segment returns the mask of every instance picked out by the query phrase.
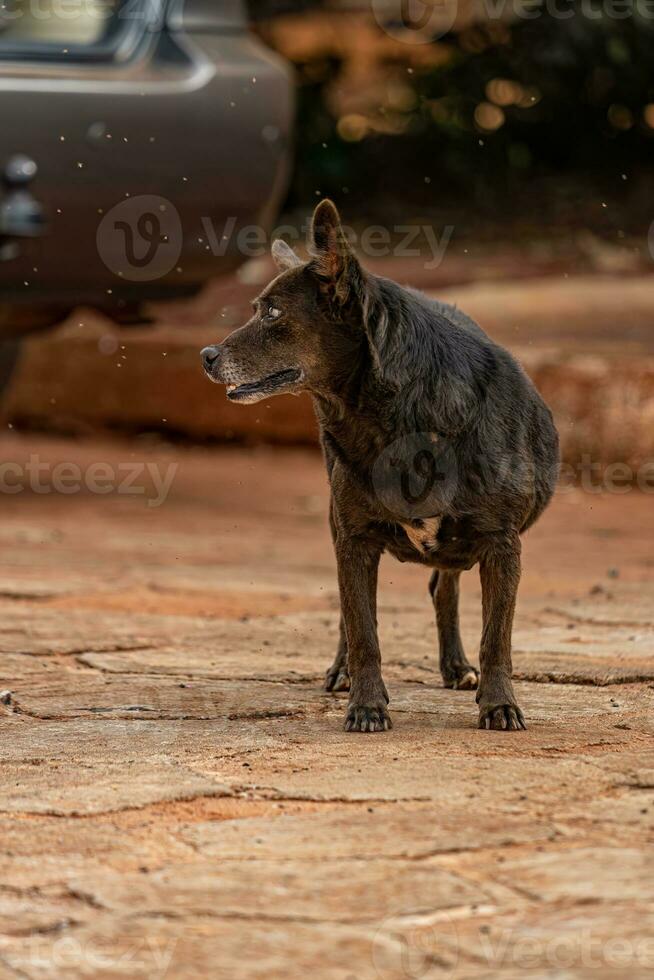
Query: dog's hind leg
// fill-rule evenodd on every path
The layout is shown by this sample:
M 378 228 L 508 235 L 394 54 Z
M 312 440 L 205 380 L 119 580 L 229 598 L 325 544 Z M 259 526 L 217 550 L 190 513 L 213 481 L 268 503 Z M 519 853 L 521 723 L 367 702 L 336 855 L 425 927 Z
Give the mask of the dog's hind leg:
M 517 730 L 526 728 L 523 714 L 517 703 L 512 685 L 511 634 L 518 586 L 521 573 L 520 550 L 520 540 L 517 533 L 510 533 L 490 546 L 480 561 L 480 573 L 482 592 L 483 629 L 480 650 L 481 677 L 477 694 L 480 728 Z
M 346 691 L 350 689 L 350 681 L 347 660 L 347 639 L 343 617 L 341 613 L 339 627 L 339 642 L 334 662 L 326 672 L 324 685 L 324 689 L 328 692 Z M 329 523 L 334 547 L 336 542 L 336 528 L 333 510 L 334 506 L 333 499 L 330 503 Z M 331 472 L 329 465 L 327 469 Z
M 341 615 L 339 626 L 339 643 L 335 659 L 331 667 L 327 670 L 324 685 L 324 689 L 329 692 L 347 691 L 350 687 L 350 680 L 348 671 L 347 656 L 347 641 L 343 619 Z
M 430 580 L 429 588 L 435 608 L 439 642 L 440 668 L 445 687 L 456 689 L 474 689 L 478 686 L 479 672 L 468 661 L 464 652 L 460 635 L 458 610 L 459 598 L 459 572 L 452 572 L 435 570 Z

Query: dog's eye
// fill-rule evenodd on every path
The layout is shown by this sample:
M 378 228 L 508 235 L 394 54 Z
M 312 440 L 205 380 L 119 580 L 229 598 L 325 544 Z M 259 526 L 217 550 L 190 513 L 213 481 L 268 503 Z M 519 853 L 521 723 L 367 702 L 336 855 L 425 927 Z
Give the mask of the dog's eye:
M 281 315 L 281 311 L 277 308 L 270 306 L 267 310 L 267 315 L 273 318 L 277 318 Z

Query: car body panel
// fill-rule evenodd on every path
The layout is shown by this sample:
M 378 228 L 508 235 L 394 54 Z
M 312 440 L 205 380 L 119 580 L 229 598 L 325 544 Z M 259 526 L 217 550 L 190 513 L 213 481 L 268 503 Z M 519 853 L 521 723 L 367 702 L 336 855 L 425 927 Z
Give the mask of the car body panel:
M 6 307 L 66 307 L 87 302 L 118 313 L 124 304 L 191 291 L 208 278 L 244 260 L 236 238 L 239 229 L 251 225 L 265 227 L 274 217 L 286 185 L 294 104 L 288 66 L 250 34 L 239 14 L 240 3 L 212 6 L 198 1 L 183 8 L 176 2 L 168 7 L 169 20 L 154 30 L 146 30 L 129 58 L 89 62 L 0 60 L 0 166 L 16 151 L 34 159 L 39 171 L 29 190 L 42 207 L 47 228 L 41 236 L 20 240 L 18 257 L 0 263 L 0 304 Z M 154 199 L 165 212 L 161 238 L 166 239 L 167 221 L 173 215 L 174 248 L 164 262 L 154 262 L 145 270 L 130 265 L 125 250 L 144 256 L 149 241 L 139 239 L 140 201 L 151 218 Z

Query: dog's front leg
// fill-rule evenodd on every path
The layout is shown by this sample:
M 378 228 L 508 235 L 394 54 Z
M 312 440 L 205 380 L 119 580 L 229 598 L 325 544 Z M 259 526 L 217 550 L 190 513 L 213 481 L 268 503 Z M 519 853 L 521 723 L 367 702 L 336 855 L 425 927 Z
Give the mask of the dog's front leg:
M 488 546 L 480 562 L 480 573 L 482 592 L 483 629 L 480 650 L 480 665 L 481 673 L 477 695 L 479 707 L 479 727 L 489 729 L 526 729 L 523 713 L 517 703 L 512 684 L 511 637 L 514 612 L 521 571 L 520 554 L 521 547 L 518 533 L 509 533 Z
M 335 543 L 342 615 L 347 639 L 348 663 L 350 679 L 350 696 L 345 725 L 346 731 L 376 732 L 390 729 L 392 725 L 386 706 L 389 699 L 381 672 L 381 658 L 378 641 L 374 603 L 372 597 L 376 591 L 377 574 L 381 550 L 364 539 L 340 533 Z

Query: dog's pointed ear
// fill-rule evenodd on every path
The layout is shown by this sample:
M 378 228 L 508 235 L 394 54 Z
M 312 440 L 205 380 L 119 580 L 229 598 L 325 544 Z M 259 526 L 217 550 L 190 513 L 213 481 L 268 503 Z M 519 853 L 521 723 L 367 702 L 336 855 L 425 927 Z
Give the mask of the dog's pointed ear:
M 331 200 L 325 198 L 315 209 L 312 222 L 309 250 L 312 257 L 311 267 L 320 279 L 331 285 L 336 297 L 344 301 L 349 292 L 349 281 L 358 268 L 358 262 L 351 249 L 341 223 L 339 213 Z
M 286 271 L 302 264 L 302 261 L 288 244 L 281 239 L 277 239 L 272 243 L 271 254 L 273 259 L 278 268 L 282 271 Z

